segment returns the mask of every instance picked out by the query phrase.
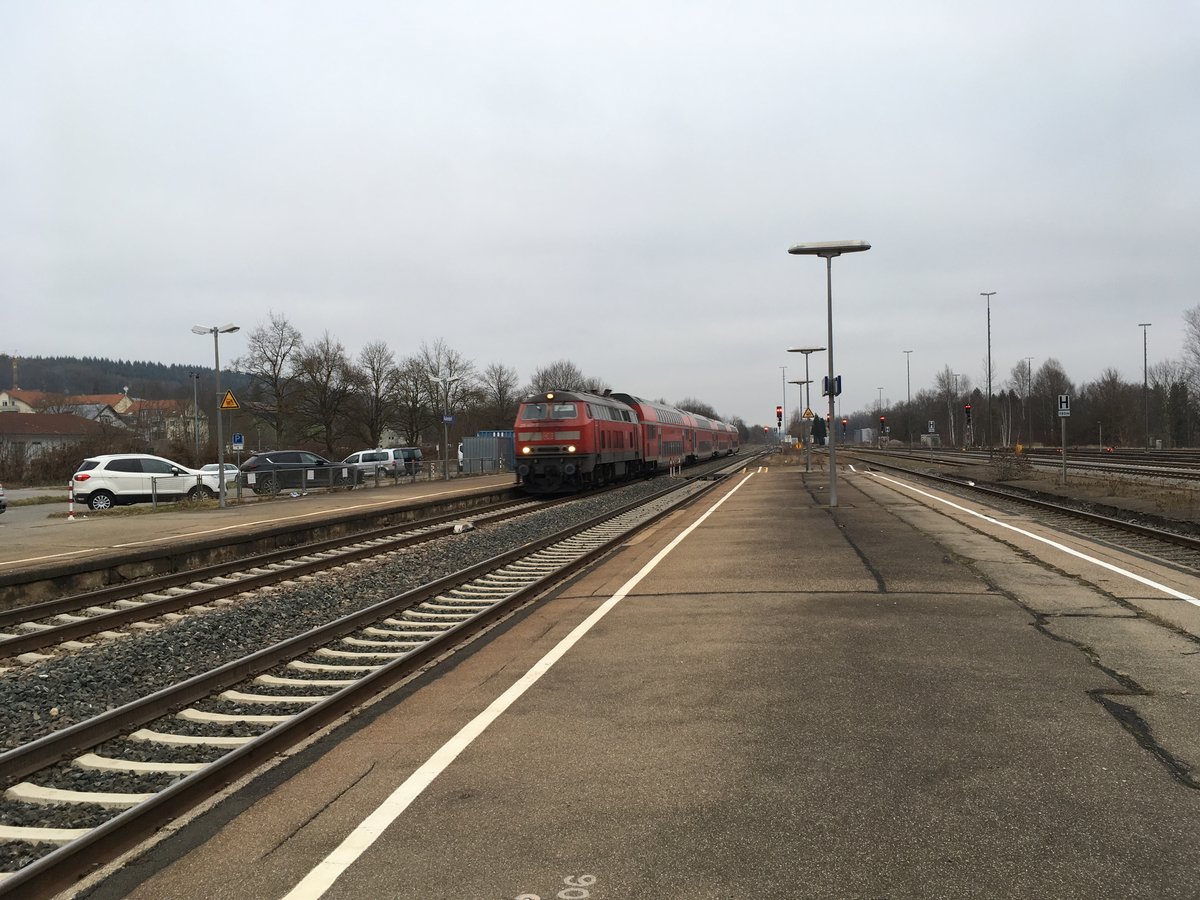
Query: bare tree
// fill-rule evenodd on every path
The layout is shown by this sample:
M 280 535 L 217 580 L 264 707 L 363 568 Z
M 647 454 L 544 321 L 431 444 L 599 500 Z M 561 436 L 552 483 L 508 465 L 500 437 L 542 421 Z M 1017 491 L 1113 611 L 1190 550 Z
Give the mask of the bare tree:
M 602 393 L 608 386 L 604 380 L 585 376 L 575 364 L 567 360 L 558 360 L 534 371 L 526 394 L 537 394 L 550 390 L 581 391 L 593 393 Z
M 712 406 L 699 400 L 692 398 L 686 398 L 675 404 L 676 408 L 711 418 L 720 420 L 720 417 Z
M 270 312 L 268 325 L 259 324 L 247 337 L 247 352 L 233 362 L 234 369 L 250 376 L 251 381 L 247 393 L 247 405 L 257 421 L 268 426 L 274 435 L 273 445 L 282 445 L 286 440 L 293 382 L 292 370 L 296 357 L 303 345 L 301 334 L 283 315 Z
M 345 414 L 349 411 L 350 398 L 363 387 L 361 376 L 352 366 L 343 346 L 327 333 L 314 344 L 304 346 L 296 358 L 294 400 L 297 422 L 305 438 L 322 442 L 327 456 L 335 457 Z
M 357 369 L 361 390 L 350 398 L 351 418 L 349 431 L 370 447 L 380 447 L 382 433 L 392 420 L 398 386 L 399 373 L 394 354 L 384 341 L 375 341 L 367 344 L 359 353 Z
M 1074 393 L 1074 388 L 1064 369 L 1056 359 L 1050 357 L 1038 369 L 1033 381 L 1034 408 L 1038 415 L 1031 420 L 1042 423 L 1041 434 L 1045 443 L 1052 446 L 1058 443 L 1060 430 L 1057 424 L 1057 395 Z
M 426 378 L 426 396 L 431 409 L 439 411 L 464 410 L 470 406 L 468 400 L 471 396 L 477 380 L 474 364 L 440 338 L 430 344 L 422 343 L 418 357 Z
M 424 431 L 432 427 L 435 421 L 434 414 L 427 402 L 427 381 L 426 372 L 420 359 L 414 356 L 405 358 L 398 368 L 393 397 L 394 406 L 391 427 L 398 432 L 406 445 L 419 445 Z
M 1185 331 L 1183 343 L 1184 363 L 1193 375 L 1200 371 L 1200 303 L 1198 305 L 1184 311 L 1183 316 L 1185 327 Z
M 479 380 L 479 384 L 483 400 L 481 409 L 482 427 L 501 429 L 511 428 L 516 417 L 516 413 L 520 398 L 518 391 L 519 385 L 519 376 L 516 370 L 500 363 L 492 363 L 485 368 Z
M 958 435 L 958 418 L 961 398 L 970 392 L 969 380 L 963 375 L 955 375 L 949 366 L 945 366 L 935 377 L 935 388 L 938 396 L 944 399 L 948 426 L 947 441 L 950 446 L 957 446 L 959 442 Z
M 456 435 L 466 430 L 463 419 L 480 403 L 481 395 L 474 364 L 440 338 L 431 344 L 423 343 L 417 356 L 417 375 L 422 382 L 423 405 L 427 412 L 427 420 L 431 425 L 441 423 L 443 428 L 421 429 L 441 445 L 444 438 L 448 446 L 439 448 L 443 459 L 448 459 Z M 455 416 L 456 420 L 453 430 L 443 423 L 442 416 Z

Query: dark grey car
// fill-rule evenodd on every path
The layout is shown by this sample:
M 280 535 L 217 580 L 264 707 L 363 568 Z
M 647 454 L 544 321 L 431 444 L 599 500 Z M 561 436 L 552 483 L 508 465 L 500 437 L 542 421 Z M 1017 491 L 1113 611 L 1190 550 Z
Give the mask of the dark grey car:
M 282 490 L 296 490 L 305 491 L 311 488 L 327 488 L 354 485 L 353 469 L 343 463 L 336 463 L 309 451 L 284 450 L 258 453 L 250 457 L 241 465 L 238 477 L 239 484 L 252 490 L 257 494 L 277 493 Z

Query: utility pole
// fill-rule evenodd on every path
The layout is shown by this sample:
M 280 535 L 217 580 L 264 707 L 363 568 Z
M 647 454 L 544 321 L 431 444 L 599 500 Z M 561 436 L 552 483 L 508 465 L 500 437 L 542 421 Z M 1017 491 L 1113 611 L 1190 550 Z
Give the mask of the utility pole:
M 986 432 L 989 453 L 992 448 L 991 426 L 992 422 L 991 406 L 992 384 L 991 328 L 990 323 L 990 298 L 998 292 L 992 291 L 979 293 L 987 299 L 987 373 L 988 391 L 986 411 L 987 419 Z

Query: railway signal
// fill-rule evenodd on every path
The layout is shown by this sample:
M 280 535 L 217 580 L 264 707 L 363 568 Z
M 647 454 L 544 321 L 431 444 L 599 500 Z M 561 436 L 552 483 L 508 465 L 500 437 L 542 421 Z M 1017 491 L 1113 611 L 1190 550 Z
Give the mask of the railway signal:
M 972 423 L 972 407 L 969 403 L 964 405 L 964 410 L 965 420 L 968 425 Z
M 841 420 L 842 430 L 842 435 L 845 439 L 847 435 L 848 422 L 848 418 L 844 416 Z
M 777 423 L 780 428 L 782 427 L 783 415 L 783 407 L 779 404 L 776 408 Z

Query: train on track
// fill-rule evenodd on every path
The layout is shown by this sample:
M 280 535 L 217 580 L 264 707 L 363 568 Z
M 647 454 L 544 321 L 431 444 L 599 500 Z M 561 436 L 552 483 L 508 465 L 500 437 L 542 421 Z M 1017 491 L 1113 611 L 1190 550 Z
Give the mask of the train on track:
M 601 395 L 576 391 L 549 391 L 522 400 L 514 427 L 517 475 L 524 490 L 530 493 L 565 493 L 587 489 L 613 482 L 652 475 L 680 466 L 739 452 L 739 431 L 728 423 L 626 394 L 607 392 Z

